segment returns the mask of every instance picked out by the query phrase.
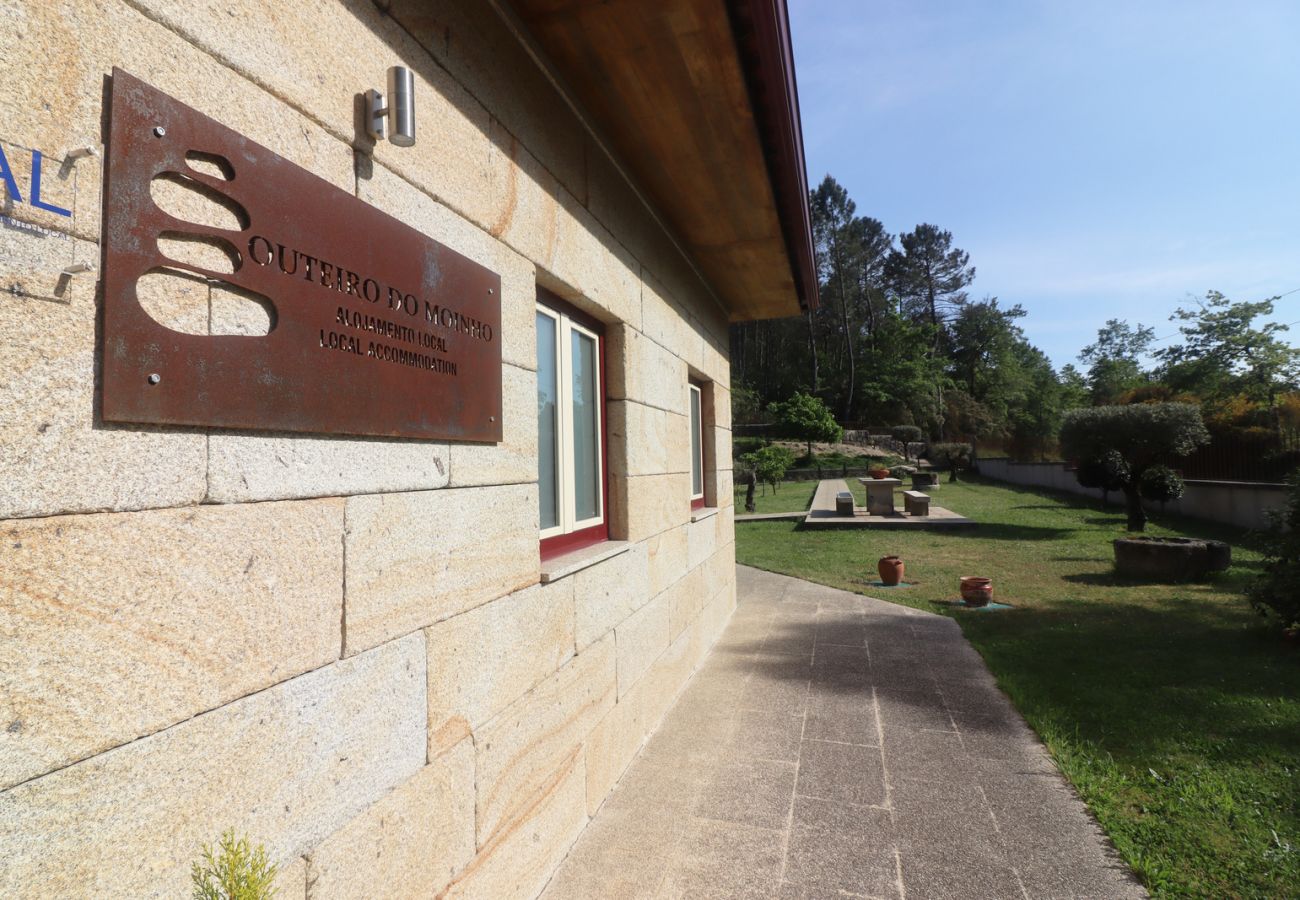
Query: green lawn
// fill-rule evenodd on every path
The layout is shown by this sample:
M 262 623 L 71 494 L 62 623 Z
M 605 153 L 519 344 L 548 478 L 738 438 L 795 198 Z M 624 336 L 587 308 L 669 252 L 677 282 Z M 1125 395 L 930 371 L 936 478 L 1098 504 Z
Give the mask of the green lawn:
M 791 512 L 808 510 L 818 482 L 814 481 L 793 481 L 779 482 L 776 492 L 768 485 L 757 485 L 755 492 L 755 513 Z M 738 485 L 735 490 L 734 499 L 736 513 L 742 515 L 746 513 L 744 505 L 746 489 L 744 485 Z
M 1167 897 L 1300 897 L 1300 652 L 1285 644 L 1250 610 L 1242 591 L 1262 566 L 1240 531 L 1156 515 L 1148 534 L 1217 537 L 1232 542 L 1234 566 L 1211 582 L 1179 585 L 1128 584 L 1113 577 L 1111 540 L 1123 533 L 1123 513 L 1075 498 L 992 483 L 943 484 L 933 500 L 981 523 L 962 531 L 797 531 L 787 522 L 746 522 L 736 525 L 738 562 L 954 616 L 1125 857 L 1155 895 Z M 953 609 L 960 575 L 986 575 L 995 581 L 995 599 L 1018 607 L 1006 612 Z M 904 557 L 910 590 L 871 589 L 877 558 L 892 552 Z

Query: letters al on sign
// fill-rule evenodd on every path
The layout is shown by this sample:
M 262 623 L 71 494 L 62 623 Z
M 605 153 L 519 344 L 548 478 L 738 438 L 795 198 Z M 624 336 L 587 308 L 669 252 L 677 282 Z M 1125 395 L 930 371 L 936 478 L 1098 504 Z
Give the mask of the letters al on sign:
M 495 442 L 501 441 L 500 278 L 490 271 L 122 71 L 113 70 L 105 192 L 102 416 L 106 421 Z M 195 275 L 218 298 L 223 289 L 273 308 L 271 331 L 260 336 L 183 334 L 158 323 L 142 308 L 136 288 L 141 277 L 160 271 Z M 238 230 L 199 225 L 170 216 L 153 202 L 155 179 L 179 181 L 216 200 L 238 219 Z M 165 256 L 177 241 L 199 243 L 229 259 L 233 273 L 210 270 Z

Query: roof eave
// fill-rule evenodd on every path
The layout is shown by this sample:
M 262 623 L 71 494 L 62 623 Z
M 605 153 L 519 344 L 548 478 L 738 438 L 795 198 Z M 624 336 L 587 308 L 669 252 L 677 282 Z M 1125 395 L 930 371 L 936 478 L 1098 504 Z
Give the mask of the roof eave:
M 812 236 L 808 181 L 792 43 L 786 0 L 730 0 L 729 4 L 737 43 L 750 89 L 751 102 L 759 128 L 801 307 L 805 312 L 817 309 L 820 303 Z

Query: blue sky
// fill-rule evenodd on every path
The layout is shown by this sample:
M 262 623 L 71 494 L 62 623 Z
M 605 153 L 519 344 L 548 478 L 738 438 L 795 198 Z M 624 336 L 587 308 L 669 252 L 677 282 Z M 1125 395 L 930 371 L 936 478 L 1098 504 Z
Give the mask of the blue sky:
M 950 230 L 978 270 L 971 296 L 993 295 L 1030 312 L 1021 322 L 1028 337 L 1060 366 L 1074 359 L 1108 317 L 1153 325 L 1158 336 L 1177 335 L 1169 313 L 1214 288 L 1237 300 L 1258 300 L 1300 287 L 1300 2 L 1285 0 L 1023 2 L 932 0 L 789 0 L 810 184 L 830 173 L 847 188 L 860 213 L 880 219 L 894 234 L 928 221 Z M 1300 292 L 1278 301 L 1276 321 L 1300 321 Z M 1288 333 L 1300 344 L 1299 324 Z

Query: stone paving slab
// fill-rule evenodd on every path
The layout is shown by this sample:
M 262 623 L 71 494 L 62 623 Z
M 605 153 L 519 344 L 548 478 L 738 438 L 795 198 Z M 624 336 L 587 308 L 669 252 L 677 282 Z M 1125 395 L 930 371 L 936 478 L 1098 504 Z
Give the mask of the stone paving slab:
M 797 898 L 853 897 L 923 900 L 999 898 L 1088 898 L 1122 900 L 1147 896 L 951 619 L 745 567 L 738 567 L 738 609 L 710 656 L 579 839 L 543 894 L 546 900 L 708 898 Z

